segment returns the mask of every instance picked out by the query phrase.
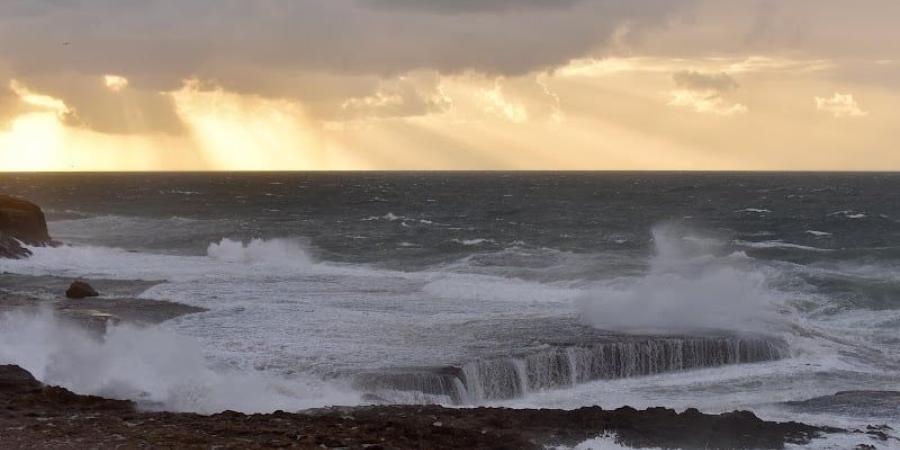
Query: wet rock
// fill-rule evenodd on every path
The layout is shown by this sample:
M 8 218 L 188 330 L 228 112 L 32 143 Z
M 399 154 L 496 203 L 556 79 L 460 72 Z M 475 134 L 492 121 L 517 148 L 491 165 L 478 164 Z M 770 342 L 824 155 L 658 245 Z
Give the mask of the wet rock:
M 66 297 L 72 299 L 82 299 L 90 297 L 98 297 L 99 293 L 89 284 L 85 282 L 81 281 L 74 281 L 70 286 L 66 292 Z
M 872 416 L 887 417 L 893 416 L 900 407 L 900 391 L 845 391 L 831 395 L 823 396 L 801 401 L 786 402 L 784 406 L 799 411 L 823 411 L 836 414 L 872 417 Z
M 745 448 L 780 449 L 787 443 L 807 443 L 823 430 L 802 424 L 765 422 L 747 411 L 714 416 L 695 412 L 678 414 L 670 409 L 657 408 L 646 410 L 627 408 L 611 411 L 596 407 L 570 411 L 487 408 L 464 409 L 435 406 L 389 406 L 346 408 L 326 408 L 314 411 L 248 415 L 232 411 L 206 416 L 197 414 L 135 411 L 133 403 L 74 394 L 62 388 L 41 386 L 27 372 L 13 366 L 0 366 L 0 428 L 6 448 L 203 448 L 299 448 L 482 449 L 542 449 L 560 445 L 569 446 L 609 433 L 615 434 L 623 444 L 636 447 L 741 449 Z M 55 437 L 64 440 L 64 445 L 53 445 Z
M 39 206 L 29 201 L 8 195 L 0 194 L 0 231 L 30 246 L 44 246 L 52 244 L 52 240 L 49 235 L 44 213 Z
M 22 259 L 31 256 L 32 252 L 28 249 L 22 246 L 22 244 L 15 238 L 0 231 L 0 258 L 15 259 Z

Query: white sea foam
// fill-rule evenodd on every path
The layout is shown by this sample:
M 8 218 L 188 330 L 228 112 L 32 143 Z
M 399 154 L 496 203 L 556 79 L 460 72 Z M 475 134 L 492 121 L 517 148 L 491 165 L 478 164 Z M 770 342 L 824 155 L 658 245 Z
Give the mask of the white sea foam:
M 210 366 L 198 342 L 161 328 L 138 328 L 130 326 L 111 326 L 100 340 L 83 331 L 59 322 L 49 311 L 36 315 L 25 313 L 7 313 L 0 316 L 0 362 L 20 365 L 45 383 L 62 386 L 83 394 L 94 394 L 114 398 L 138 400 L 142 406 L 169 410 L 213 413 L 229 409 L 247 412 L 269 412 L 277 409 L 294 410 L 331 405 L 354 405 L 360 402 L 359 396 L 350 390 L 308 377 L 284 378 L 253 370 L 243 371 Z
M 682 332 L 693 329 L 715 329 L 759 331 L 763 323 L 774 321 L 776 307 L 784 301 L 778 293 L 769 288 L 765 274 L 753 268 L 743 254 L 717 256 L 724 247 L 724 241 L 696 234 L 677 226 L 665 225 L 653 229 L 656 254 L 651 262 L 649 273 L 636 279 L 617 280 L 597 287 L 579 299 L 583 319 L 600 328 L 625 331 L 663 331 Z
M 815 252 L 830 252 L 834 250 L 796 244 L 779 240 L 753 242 L 749 241 L 743 241 L 739 240 L 734 243 L 745 247 L 765 249 L 773 248 L 792 249 L 803 250 Z
M 453 239 L 452 241 L 459 244 L 466 246 L 479 246 L 479 245 L 495 243 L 494 239 L 478 238 L 472 239 Z
M 392 222 L 400 220 L 408 220 L 407 218 L 393 214 L 391 211 L 382 216 L 370 216 L 360 220 L 363 221 L 376 221 L 383 220 Z
M 425 293 L 440 298 L 465 299 L 475 301 L 484 301 L 507 302 L 523 304 L 530 303 L 570 302 L 580 294 L 580 290 L 563 286 L 556 286 L 540 283 L 521 280 L 515 281 L 502 277 L 468 274 L 434 274 L 435 280 L 422 287 Z
M 825 237 L 832 236 L 832 233 L 828 232 L 813 230 L 807 230 L 806 233 L 817 237 Z
M 49 275 L 75 277 L 145 280 L 153 281 L 166 280 L 172 281 L 221 278 L 250 280 L 280 275 L 285 276 L 325 269 L 313 262 L 302 240 L 292 239 L 253 240 L 246 242 L 226 239 L 208 245 L 207 256 L 185 256 L 135 252 L 117 248 L 90 246 L 62 246 L 57 248 L 43 247 L 31 248 L 33 256 L 28 259 L 4 262 L 5 270 L 24 275 Z
M 742 213 L 747 213 L 766 214 L 771 213 L 772 211 L 768 209 L 756 208 L 746 208 L 737 211 L 735 212 Z
M 849 219 L 862 219 L 868 217 L 866 213 L 849 210 L 841 210 L 843 211 L 838 211 L 828 214 L 830 216 L 842 216 Z
M 723 328 L 733 331 L 772 332 L 788 340 L 794 357 L 786 361 L 654 377 L 642 380 L 608 382 L 547 393 L 533 393 L 516 405 L 574 407 L 597 403 L 605 406 L 705 406 L 712 412 L 718 408 L 760 407 L 758 398 L 775 401 L 836 392 L 846 388 L 880 386 L 895 373 L 885 369 L 883 377 L 867 363 L 875 359 L 866 324 L 890 331 L 891 320 L 867 321 L 865 314 L 826 319 L 797 317 L 789 303 L 805 295 L 781 285 L 780 271 L 734 251 L 725 238 L 669 225 L 654 229 L 656 252 L 646 272 L 642 264 L 622 271 L 615 268 L 636 262 L 617 253 L 585 255 L 546 249 L 514 249 L 468 258 L 458 264 L 414 272 L 398 272 L 365 265 L 315 262 L 303 240 L 287 239 L 241 241 L 224 239 L 210 244 L 206 255 L 184 256 L 164 255 L 88 246 L 34 249 L 35 257 L 19 261 L 2 261 L 3 270 L 16 273 L 130 279 L 169 280 L 144 294 L 147 298 L 166 298 L 211 309 L 209 313 L 187 316 L 166 325 L 165 333 L 176 331 L 195 346 L 213 364 L 203 363 L 213 376 L 195 368 L 199 380 L 215 380 L 222 367 L 238 368 L 216 386 L 237 390 L 229 380 L 259 374 L 253 367 L 265 368 L 262 386 L 286 384 L 287 392 L 317 380 L 319 374 L 335 375 L 354 370 L 412 365 L 429 366 L 460 360 L 484 343 L 467 325 L 485 320 L 500 322 L 521 318 L 568 317 L 579 312 L 587 322 L 613 330 L 636 331 L 640 328 L 677 332 L 689 328 Z M 140 376 L 122 372 L 118 384 L 127 386 L 119 395 L 147 395 L 147 401 L 168 402 L 170 387 L 151 390 Z M 267 410 L 294 408 L 256 386 L 249 391 L 266 402 L 234 408 Z M 166 406 L 188 410 L 232 407 L 203 400 L 200 406 Z M 66 381 L 86 393 L 110 388 Z M 308 374 L 296 384 L 277 375 L 289 372 Z M 808 382 L 819 373 L 836 374 L 830 383 Z M 588 272 L 618 273 L 620 278 L 610 279 Z M 891 277 L 893 271 L 881 268 L 878 276 Z M 286 398 L 307 398 L 295 391 Z
M 240 242 L 225 238 L 217 243 L 211 243 L 208 247 L 207 253 L 209 257 L 223 261 L 250 264 L 274 264 L 295 266 L 311 266 L 312 260 L 306 252 L 307 244 L 298 239 L 275 239 L 271 240 L 253 239 L 248 242 Z

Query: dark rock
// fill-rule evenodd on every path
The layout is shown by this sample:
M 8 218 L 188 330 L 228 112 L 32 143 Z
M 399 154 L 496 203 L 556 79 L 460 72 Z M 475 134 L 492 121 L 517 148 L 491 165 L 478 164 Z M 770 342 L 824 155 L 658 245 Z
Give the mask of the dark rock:
M 89 297 L 97 297 L 100 295 L 92 286 L 85 282 L 81 281 L 74 281 L 71 285 L 66 292 L 66 297 L 73 299 L 83 299 Z
M 52 240 L 49 235 L 44 213 L 39 206 L 26 200 L 6 195 L 0 193 L 0 231 L 30 246 L 43 246 L 52 244 Z
M 22 246 L 22 244 L 15 238 L 0 231 L 0 258 L 17 259 L 25 258 L 31 256 L 32 252 L 28 249 Z
M 41 388 L 42 385 L 26 370 L 16 365 L 0 365 L 0 392 L 8 393 L 25 392 Z
M 133 403 L 75 394 L 63 388 L 40 385 L 25 371 L 13 366 L 0 366 L 0 427 L 4 448 L 47 448 L 48 436 L 57 436 L 68 444 L 57 448 L 322 448 L 448 449 L 541 449 L 558 445 L 570 446 L 602 435 L 615 435 L 624 446 L 657 448 L 782 449 L 786 443 L 806 444 L 826 430 L 801 424 L 766 422 L 747 412 L 708 415 L 692 410 L 687 414 L 661 408 L 642 410 L 624 407 L 610 412 L 597 407 L 567 411 L 488 408 L 459 409 L 436 406 L 416 406 L 338 407 L 294 413 L 282 412 L 250 415 L 229 411 L 209 416 L 181 413 L 137 411 Z M 111 436 L 117 436 L 114 445 L 109 442 Z
M 900 408 L 900 391 L 845 391 L 831 395 L 823 396 L 801 401 L 793 401 L 784 403 L 788 408 L 799 411 L 811 411 L 826 412 L 844 415 L 866 417 L 893 417 Z

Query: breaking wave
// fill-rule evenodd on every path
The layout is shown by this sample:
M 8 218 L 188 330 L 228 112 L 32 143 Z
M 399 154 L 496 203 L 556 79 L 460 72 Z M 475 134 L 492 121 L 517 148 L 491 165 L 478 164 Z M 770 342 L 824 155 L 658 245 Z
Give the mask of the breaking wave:
M 314 262 L 307 252 L 307 245 L 299 239 L 274 239 L 270 240 L 254 239 L 244 242 L 224 238 L 217 243 L 212 243 L 208 246 L 207 255 L 211 258 L 223 261 L 249 264 L 272 263 L 296 265 L 310 265 Z
M 592 290 L 578 299 L 583 320 L 599 328 L 620 331 L 663 332 L 688 332 L 700 329 L 734 330 L 752 332 L 766 331 L 766 325 L 777 319 L 779 307 L 785 304 L 784 295 L 770 287 L 767 273 L 753 266 L 752 260 L 742 253 L 727 253 L 727 247 L 722 240 L 696 233 L 676 225 L 661 225 L 652 230 L 656 255 L 650 260 L 649 272 L 641 277 L 615 280 Z
M 208 362 L 198 341 L 159 327 L 110 326 L 102 337 L 98 338 L 81 329 L 66 324 L 47 312 L 36 314 L 16 312 L 0 315 L 0 362 L 20 365 L 44 383 L 63 386 L 79 393 L 134 400 L 143 408 L 202 413 L 213 413 L 231 409 L 249 413 L 270 412 L 276 409 L 294 410 L 331 405 L 354 405 L 360 403 L 360 397 L 351 390 L 313 378 L 299 376 L 286 378 L 259 371 L 214 367 Z

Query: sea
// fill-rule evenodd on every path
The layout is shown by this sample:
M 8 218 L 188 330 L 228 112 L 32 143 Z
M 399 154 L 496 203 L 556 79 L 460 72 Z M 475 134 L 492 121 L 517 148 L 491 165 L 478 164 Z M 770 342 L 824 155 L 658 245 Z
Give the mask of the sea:
M 15 275 L 133 281 L 137 298 L 170 300 L 207 309 L 155 326 L 110 325 L 103 340 L 67 328 L 49 313 L 5 315 L 0 321 L 0 360 L 23 365 L 44 380 L 86 393 L 133 399 L 148 408 L 209 413 L 230 409 L 255 413 L 360 404 L 435 403 L 456 407 L 575 408 L 584 406 L 697 408 L 710 414 L 746 408 L 767 419 L 849 427 L 884 424 L 900 430 L 900 228 L 900 174 L 613 172 L 363 172 L 355 173 L 164 173 L 0 174 L 0 191 L 32 200 L 45 208 L 51 235 L 65 245 L 33 249 L 33 258 L 0 261 L 0 271 Z

